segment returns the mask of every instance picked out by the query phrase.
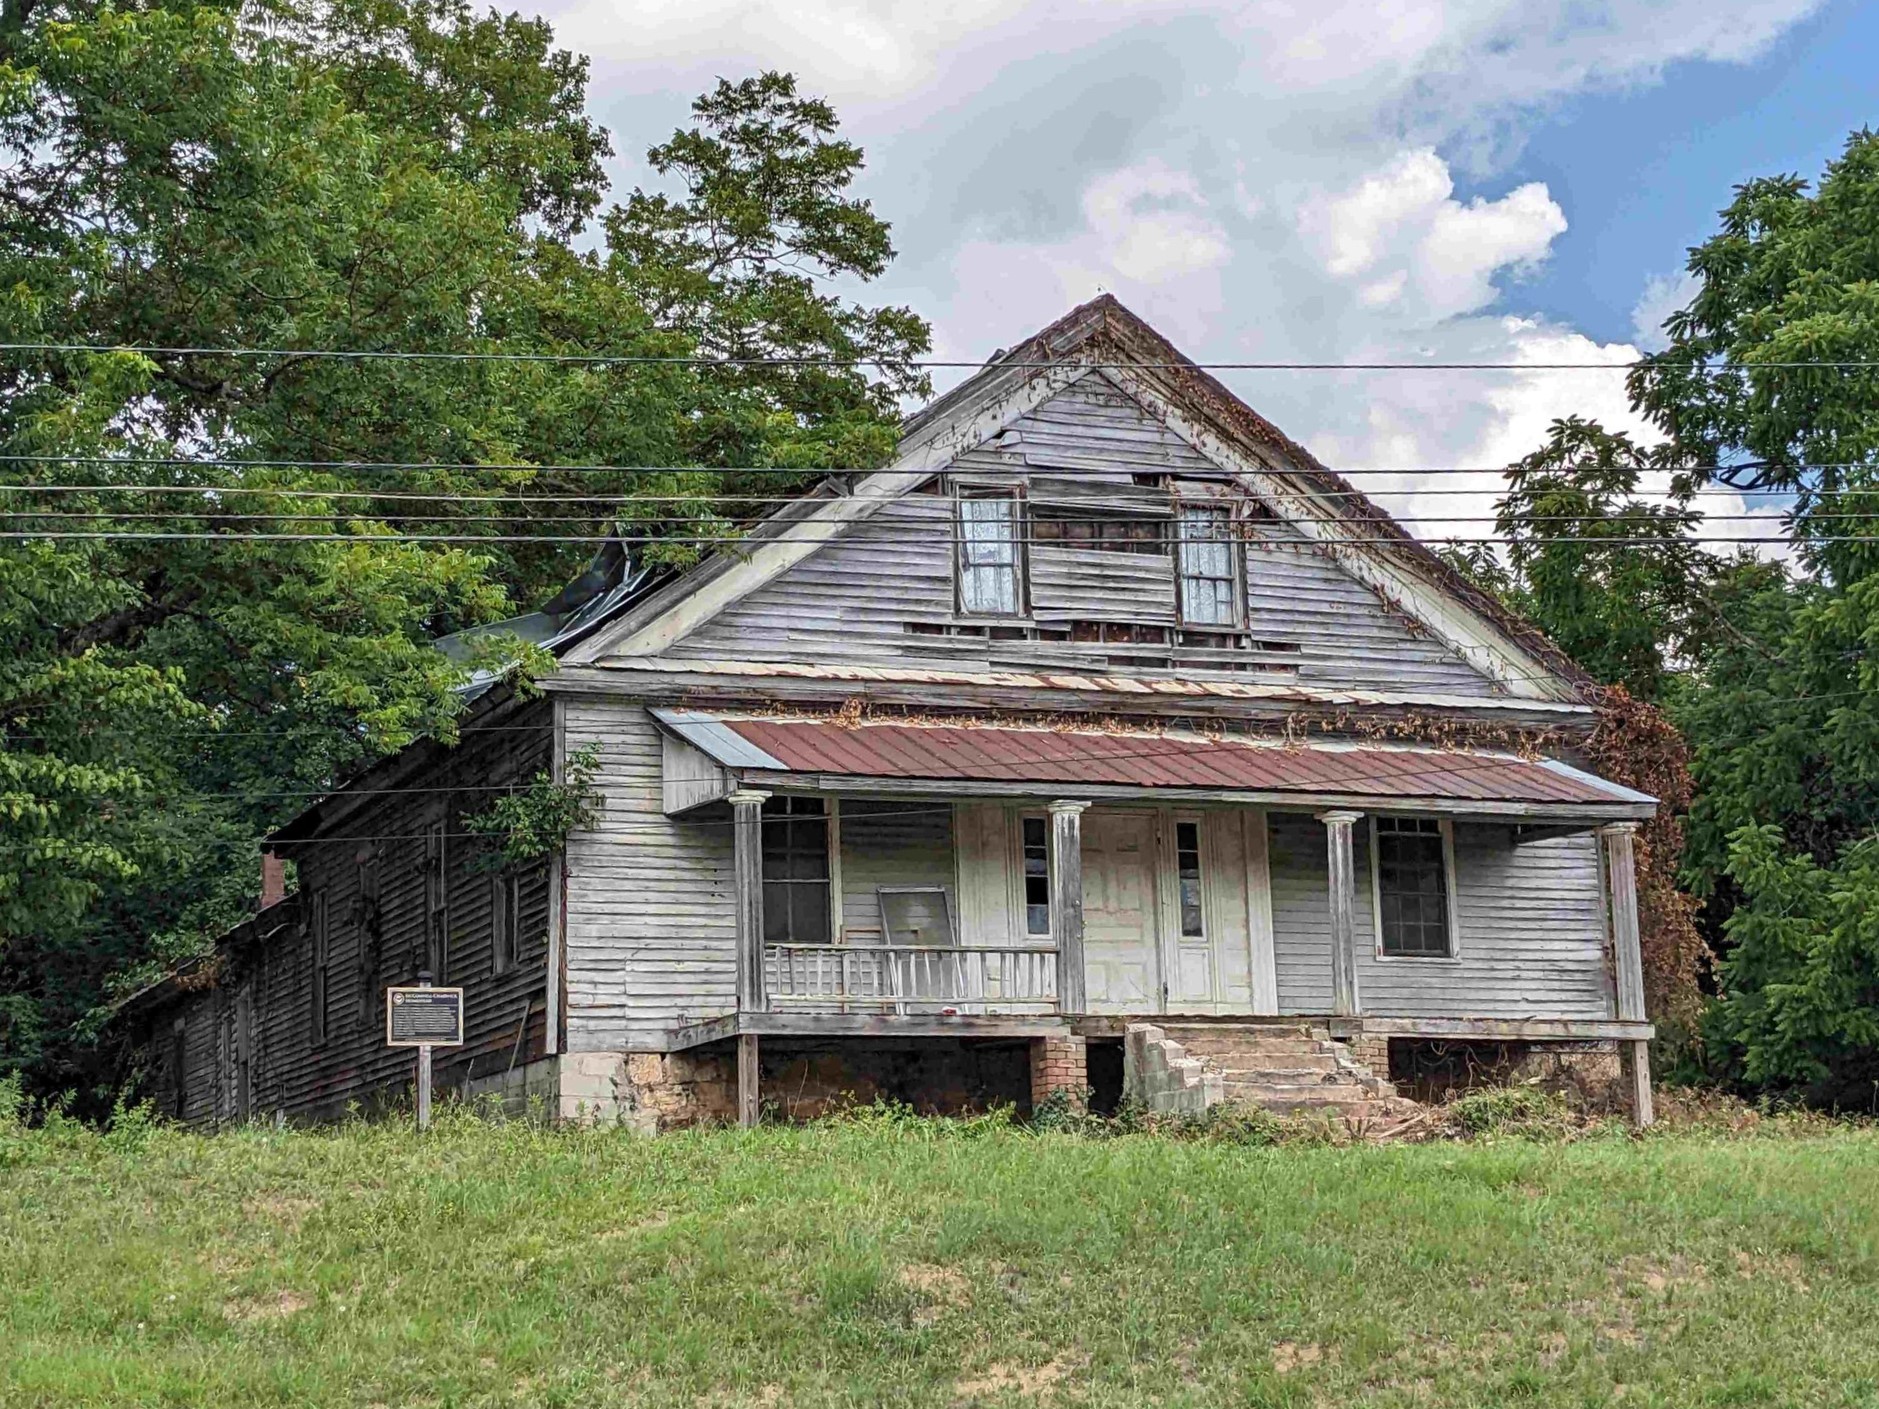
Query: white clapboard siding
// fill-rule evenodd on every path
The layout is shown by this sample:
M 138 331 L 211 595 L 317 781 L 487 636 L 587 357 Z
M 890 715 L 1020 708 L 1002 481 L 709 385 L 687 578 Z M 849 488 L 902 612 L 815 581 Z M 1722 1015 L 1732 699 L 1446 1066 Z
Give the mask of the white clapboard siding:
M 567 857 L 567 1038 L 569 1051 L 604 1051 L 656 1046 L 671 1027 L 736 1011 L 735 922 L 729 809 L 719 806 L 676 820 L 663 814 L 661 734 L 641 706 L 575 697 L 565 704 L 566 747 L 570 753 L 596 745 L 600 759 L 594 785 L 606 799 L 596 826 L 569 838 Z
M 882 886 L 940 887 L 948 891 L 956 931 L 958 922 L 951 804 L 941 801 L 843 799 L 841 803 L 843 922 L 845 930 L 878 940 L 883 932 L 876 888 Z M 944 943 L 937 936 L 925 936 L 921 943 Z M 895 936 L 895 943 L 909 943 L 904 937 Z
M 1455 844 L 1459 953 L 1453 960 L 1384 960 L 1376 957 L 1367 824 L 1360 821 L 1353 832 L 1358 889 L 1356 965 L 1362 1011 L 1378 1016 L 1440 1016 L 1601 1018 L 1611 1016 L 1610 987 L 1604 960 L 1601 882 L 1594 836 L 1585 834 L 1514 846 L 1507 826 L 1457 822 Z M 1274 813 L 1271 821 L 1270 858 L 1280 1011 L 1287 1013 L 1328 1013 L 1331 1006 L 1330 949 L 1325 827 L 1312 816 Z
M 1058 643 L 929 634 L 955 618 L 952 507 L 947 497 L 914 493 L 880 510 L 848 534 L 727 609 L 669 649 L 669 656 L 691 659 L 898 664 L 927 662 L 968 669 L 1075 668 L 1088 665 L 1087 654 Z M 1249 628 L 1256 639 L 1281 648 L 1267 664 L 1286 678 L 1321 688 L 1368 688 L 1487 695 L 1493 683 L 1289 527 L 1260 521 L 1244 555 Z M 1015 435 L 958 457 L 954 469 L 1027 473 L 1034 493 L 1053 502 L 1106 495 L 1124 502 L 1146 494 L 1166 508 L 1166 492 L 1133 484 L 1133 473 L 1220 477 L 1218 468 L 1103 377 L 1093 374 L 1014 423 Z M 1170 625 L 1176 617 L 1173 558 L 1035 545 L 1028 572 L 1035 623 L 1049 628 L 1075 619 Z

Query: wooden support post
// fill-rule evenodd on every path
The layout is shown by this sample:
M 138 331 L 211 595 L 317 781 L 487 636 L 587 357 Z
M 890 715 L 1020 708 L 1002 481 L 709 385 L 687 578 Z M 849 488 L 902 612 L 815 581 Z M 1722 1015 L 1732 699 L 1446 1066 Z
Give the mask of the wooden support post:
M 1645 1003 L 1635 864 L 1636 821 L 1603 825 L 1599 830 L 1605 849 L 1605 865 L 1609 895 L 1609 916 L 1614 962 L 1614 1012 L 1619 1021 L 1645 1021 Z M 1641 1129 L 1653 1124 L 1654 1116 L 1648 1041 L 1627 1039 L 1620 1044 L 1621 1066 L 1630 1097 L 1635 1126 Z
M 738 1003 L 740 1011 L 760 1012 L 767 1008 L 764 962 L 763 866 L 762 807 L 771 794 L 755 790 L 739 790 L 728 796 L 733 809 L 734 879 L 737 957 Z
M 1329 811 L 1318 816 L 1327 829 L 1333 1016 L 1356 1016 L 1361 1010 L 1355 964 L 1356 898 L 1353 852 L 1353 826 L 1364 814 L 1352 811 Z
M 739 1125 L 745 1128 L 754 1128 L 760 1121 L 760 1092 L 759 1037 L 754 1034 L 741 1034 L 737 1040 L 737 1096 Z
M 1082 1014 L 1086 1008 L 1086 986 L 1081 839 L 1081 816 L 1090 804 L 1079 801 L 1052 801 L 1047 808 L 1050 820 L 1049 893 L 1052 939 L 1058 954 L 1058 1011 L 1069 1014 Z

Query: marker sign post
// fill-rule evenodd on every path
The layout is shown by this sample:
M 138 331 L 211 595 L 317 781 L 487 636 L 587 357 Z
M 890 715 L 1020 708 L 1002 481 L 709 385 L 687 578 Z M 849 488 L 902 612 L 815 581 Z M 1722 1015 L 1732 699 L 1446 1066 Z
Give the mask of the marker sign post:
M 387 989 L 387 1041 L 389 1046 L 417 1048 L 417 1124 L 420 1131 L 428 1128 L 430 1121 L 433 1046 L 459 1046 L 463 1044 L 463 989 L 432 987 L 428 973 L 421 973 L 417 987 L 392 987 Z

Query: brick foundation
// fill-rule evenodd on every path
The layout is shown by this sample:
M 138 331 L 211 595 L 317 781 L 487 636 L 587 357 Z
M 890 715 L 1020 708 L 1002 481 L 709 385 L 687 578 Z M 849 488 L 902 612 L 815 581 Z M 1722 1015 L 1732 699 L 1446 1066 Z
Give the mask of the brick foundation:
M 1088 1081 L 1086 1040 L 1079 1036 L 1032 1038 L 1030 1053 L 1031 1091 L 1033 1109 L 1042 1104 L 1057 1090 L 1067 1092 L 1073 1108 L 1083 1109 L 1087 1103 Z

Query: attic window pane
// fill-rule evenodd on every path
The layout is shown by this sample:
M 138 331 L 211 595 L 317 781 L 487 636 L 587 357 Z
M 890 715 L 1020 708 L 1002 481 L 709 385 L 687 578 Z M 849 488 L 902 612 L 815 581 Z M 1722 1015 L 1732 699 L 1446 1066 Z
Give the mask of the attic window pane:
M 1019 611 L 1017 523 L 1019 505 L 1013 496 L 962 498 L 958 503 L 960 609 L 967 614 L 1016 615 Z
M 1178 520 L 1181 611 L 1185 623 L 1210 626 L 1235 626 L 1239 625 L 1235 565 L 1236 556 L 1228 511 L 1224 507 L 1191 505 L 1182 507 Z

